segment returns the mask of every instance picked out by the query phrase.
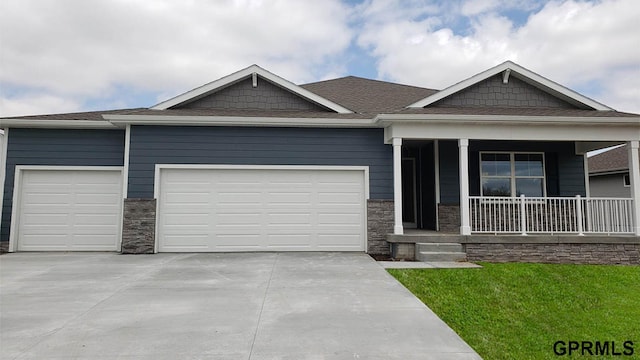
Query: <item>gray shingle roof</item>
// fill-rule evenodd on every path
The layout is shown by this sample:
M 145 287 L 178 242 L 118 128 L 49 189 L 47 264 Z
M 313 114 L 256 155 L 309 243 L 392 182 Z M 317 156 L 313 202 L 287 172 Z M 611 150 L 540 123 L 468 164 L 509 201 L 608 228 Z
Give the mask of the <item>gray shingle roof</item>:
M 589 157 L 588 161 L 589 171 L 590 174 L 599 173 L 603 173 L 629 170 L 628 161 L 628 151 L 627 144 L 608 151 Z
M 429 96 L 437 92 L 437 90 L 368 79 L 352 76 L 301 85 L 301 87 L 339 104 L 353 111 L 358 113 L 375 115 L 381 113 L 395 112 L 413 103 Z

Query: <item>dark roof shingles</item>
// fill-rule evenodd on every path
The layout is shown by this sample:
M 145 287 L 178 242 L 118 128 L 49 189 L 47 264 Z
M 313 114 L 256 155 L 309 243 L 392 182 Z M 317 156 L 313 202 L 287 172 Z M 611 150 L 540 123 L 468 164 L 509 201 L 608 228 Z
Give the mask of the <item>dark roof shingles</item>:
M 589 174 L 629 170 L 628 161 L 628 149 L 626 145 L 624 145 L 590 157 L 588 159 Z
M 353 111 L 358 113 L 375 115 L 381 113 L 394 112 L 431 95 L 437 92 L 437 90 L 368 79 L 352 76 L 301 85 L 301 87 L 329 100 L 337 103 Z

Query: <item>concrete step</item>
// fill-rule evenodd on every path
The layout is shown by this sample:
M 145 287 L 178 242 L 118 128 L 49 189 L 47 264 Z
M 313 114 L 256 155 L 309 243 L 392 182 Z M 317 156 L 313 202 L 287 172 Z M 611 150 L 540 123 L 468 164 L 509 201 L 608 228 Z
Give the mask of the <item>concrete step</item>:
M 415 257 L 417 261 L 426 262 L 462 262 L 467 260 L 466 253 L 462 252 L 427 252 L 423 251 L 415 253 Z
M 467 260 L 466 254 L 464 251 L 462 244 L 449 242 L 450 243 L 438 242 L 432 243 L 415 243 L 415 258 L 417 261 L 428 262 L 458 262 Z
M 416 253 L 419 252 L 463 252 L 463 248 L 462 244 L 458 243 L 416 243 Z

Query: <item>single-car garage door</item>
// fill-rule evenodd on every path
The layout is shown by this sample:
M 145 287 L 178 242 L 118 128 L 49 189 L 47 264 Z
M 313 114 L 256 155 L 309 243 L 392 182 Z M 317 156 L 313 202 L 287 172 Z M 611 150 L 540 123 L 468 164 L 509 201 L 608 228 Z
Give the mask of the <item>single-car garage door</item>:
M 88 169 L 79 170 L 71 168 L 60 170 L 45 169 L 41 170 L 26 167 L 19 170 L 17 189 L 18 195 L 18 205 L 14 210 L 14 214 L 17 218 L 17 229 L 12 230 L 17 238 L 17 251 L 117 251 L 121 225 L 122 183 L 122 174 L 120 168 L 114 170 Z
M 301 168 L 160 168 L 158 251 L 171 252 L 266 251 L 365 251 L 365 169 Z

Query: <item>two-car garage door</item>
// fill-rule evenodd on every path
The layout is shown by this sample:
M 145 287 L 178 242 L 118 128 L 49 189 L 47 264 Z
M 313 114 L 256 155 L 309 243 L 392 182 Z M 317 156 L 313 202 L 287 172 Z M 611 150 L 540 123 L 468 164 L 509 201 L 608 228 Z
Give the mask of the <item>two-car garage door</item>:
M 365 241 L 365 170 L 325 168 L 321 169 L 296 167 L 284 168 L 178 168 L 162 168 L 159 173 L 160 183 L 157 195 L 159 203 L 158 240 L 158 250 L 166 252 L 268 251 L 364 251 Z

